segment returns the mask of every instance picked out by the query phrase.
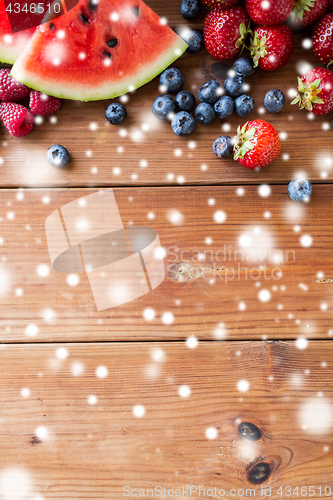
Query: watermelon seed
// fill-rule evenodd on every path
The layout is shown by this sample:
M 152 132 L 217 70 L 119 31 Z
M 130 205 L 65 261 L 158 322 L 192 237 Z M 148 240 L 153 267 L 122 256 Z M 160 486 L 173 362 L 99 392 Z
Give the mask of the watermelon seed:
M 112 39 L 107 42 L 107 45 L 111 48 L 113 48 L 117 46 L 118 42 L 119 41 L 115 38 Z
M 111 53 L 106 51 L 103 51 L 103 55 L 110 58 L 112 57 Z
M 89 20 L 85 15 L 81 13 L 80 16 L 81 21 L 86 24 L 89 24 L 90 21 Z
M 54 30 L 55 28 L 54 24 L 51 22 L 50 22 L 49 26 L 51 30 Z
M 139 7 L 134 7 L 132 10 L 133 14 L 138 17 L 139 15 Z

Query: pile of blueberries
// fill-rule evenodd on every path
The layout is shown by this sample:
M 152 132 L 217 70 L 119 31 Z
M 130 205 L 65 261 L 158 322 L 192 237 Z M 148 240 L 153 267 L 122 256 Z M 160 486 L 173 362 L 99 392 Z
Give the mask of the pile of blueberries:
M 161 120 L 171 120 L 171 126 L 174 133 L 180 136 L 190 135 L 195 127 L 195 119 L 190 113 L 194 110 L 195 118 L 202 124 L 207 125 L 213 122 L 215 118 L 226 119 L 236 112 L 240 117 L 245 118 L 253 112 L 255 105 L 254 98 L 244 93 L 247 87 L 244 78 L 251 75 L 254 71 L 252 58 L 240 57 L 232 64 L 236 75 L 227 77 L 224 83 L 224 89 L 218 81 L 212 80 L 205 82 L 200 88 L 198 94 L 200 103 L 196 106 L 196 98 L 191 92 L 182 90 L 184 83 L 184 78 L 180 70 L 173 68 L 166 69 L 160 76 L 160 84 L 165 91 L 172 94 L 176 94 L 175 99 L 166 93 L 158 96 L 153 102 L 152 109 L 155 116 Z M 268 111 L 275 113 L 279 112 L 285 104 L 285 98 L 281 90 L 274 89 L 265 94 L 264 105 Z
M 193 117 L 190 113 L 195 109 L 194 113 L 197 120 L 201 123 L 207 125 L 213 122 L 216 118 L 225 119 L 232 115 L 235 110 L 238 115 L 244 117 L 248 116 L 252 113 L 255 104 L 253 98 L 244 93 L 244 76 L 248 76 L 252 74 L 254 70 L 252 60 L 249 58 L 242 57 L 235 61 L 233 68 L 237 75 L 228 77 L 224 83 L 224 88 L 227 95 L 223 95 L 224 91 L 219 82 L 215 80 L 211 80 L 204 83 L 200 88 L 198 94 L 200 102 L 196 107 L 196 97 L 190 92 L 181 90 L 184 84 L 184 78 L 180 70 L 173 68 L 169 68 L 160 75 L 160 84 L 168 93 L 176 93 L 175 99 L 167 94 L 160 95 L 153 101 L 152 110 L 155 116 L 161 120 L 171 119 L 171 126 L 174 133 L 180 136 L 191 134 L 195 127 L 195 121 Z

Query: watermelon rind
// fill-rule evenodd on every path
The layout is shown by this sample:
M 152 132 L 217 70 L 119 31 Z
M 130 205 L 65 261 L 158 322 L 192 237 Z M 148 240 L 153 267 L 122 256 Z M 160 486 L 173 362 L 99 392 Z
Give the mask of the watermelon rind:
M 27 45 L 28 42 L 32 34 L 33 30 L 28 30 L 27 32 L 23 32 L 12 35 L 8 33 L 2 34 L 0 35 L 2 39 L 0 39 L 0 62 L 10 64 L 14 64 Z
M 82 85 L 78 82 L 72 85 L 66 84 L 62 85 L 53 81 L 46 81 L 37 74 L 28 71 L 25 63 L 34 52 L 34 41 L 39 34 L 36 31 L 26 49 L 17 60 L 12 68 L 11 75 L 19 81 L 31 88 L 56 97 L 74 100 L 87 101 L 95 101 L 99 100 L 112 99 L 134 90 L 142 86 L 150 81 L 181 56 L 185 52 L 188 47 L 187 43 L 179 37 L 175 40 L 173 44 L 168 46 L 167 50 L 152 62 L 140 70 L 140 73 L 128 80 L 121 80 L 118 84 L 112 83 L 111 85 L 107 83 L 97 87 Z
M 15 47 L 5 48 L 7 47 L 1 44 L 0 45 L 0 63 L 10 64 L 14 64 L 18 57 L 21 52 L 21 50 L 17 50 L 17 48 Z

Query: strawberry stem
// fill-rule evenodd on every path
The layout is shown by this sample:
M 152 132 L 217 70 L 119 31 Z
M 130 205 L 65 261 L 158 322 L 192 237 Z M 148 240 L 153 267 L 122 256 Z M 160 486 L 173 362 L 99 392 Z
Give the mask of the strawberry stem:
M 268 54 L 268 50 L 266 44 L 266 42 L 267 38 L 265 34 L 261 39 L 256 31 L 250 41 L 250 46 L 249 51 L 250 49 L 252 60 L 253 58 L 254 67 L 258 67 L 259 59 L 264 57 Z
M 324 104 L 324 102 L 318 95 L 323 91 L 319 87 L 321 82 L 320 78 L 317 79 L 310 83 L 305 84 L 299 76 L 298 78 L 298 85 L 297 89 L 298 91 L 294 99 L 291 103 L 292 105 L 299 103 L 300 109 L 305 109 L 311 112 L 313 108 L 313 104 Z
M 304 10 L 309 12 L 313 7 L 316 0 L 296 0 L 292 11 L 291 16 L 292 21 L 296 21 L 295 20 L 297 16 L 302 22 L 304 14 Z
M 247 152 L 251 150 L 255 147 L 255 141 L 253 141 L 256 130 L 255 126 L 247 130 L 248 121 L 241 127 L 237 127 L 237 136 L 235 136 L 233 140 L 234 142 L 234 156 L 233 158 L 236 162 L 240 158 L 244 158 Z
M 246 25 L 243 23 L 241 23 L 239 27 L 239 31 L 240 35 L 239 39 L 236 42 L 236 47 L 242 47 L 241 52 L 246 48 L 246 37 L 247 39 L 248 35 L 252 35 L 252 31 L 250 28 L 250 23 L 249 21 L 247 28 Z

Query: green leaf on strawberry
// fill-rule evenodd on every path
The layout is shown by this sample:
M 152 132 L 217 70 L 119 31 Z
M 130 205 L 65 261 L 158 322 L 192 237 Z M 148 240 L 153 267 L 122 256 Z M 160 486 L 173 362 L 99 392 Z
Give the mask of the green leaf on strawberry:
M 240 158 L 244 158 L 246 153 L 251 150 L 255 147 L 255 142 L 252 142 L 255 136 L 256 128 L 254 127 L 247 130 L 248 121 L 241 127 L 237 127 L 237 136 L 234 137 L 234 160 L 236 161 Z
M 291 15 L 292 22 L 293 20 L 294 22 L 297 16 L 302 22 L 304 14 L 304 11 L 310 12 L 310 11 L 314 6 L 314 4 L 316 0 L 297 0 L 294 5 Z
M 260 38 L 257 32 L 255 32 L 253 37 L 250 41 L 250 49 L 252 60 L 253 58 L 254 67 L 258 67 L 259 59 L 265 57 L 268 53 L 268 49 L 266 45 L 266 41 L 267 39 L 266 35 L 265 35 Z
M 247 26 L 243 23 L 240 24 L 239 29 L 240 36 L 236 43 L 235 42 L 236 47 L 242 47 L 242 52 L 246 46 L 245 43 L 248 36 L 248 35 L 252 35 L 252 31 L 250 28 L 250 20 L 247 27 L 245 27 Z
M 309 83 L 305 83 L 300 77 L 296 77 L 298 78 L 298 88 L 297 86 L 298 91 L 294 99 L 291 103 L 292 105 L 299 103 L 300 109 L 305 109 L 311 112 L 313 109 L 313 104 L 324 104 L 324 100 L 317 96 L 323 91 L 319 86 L 322 80 L 319 78 Z

